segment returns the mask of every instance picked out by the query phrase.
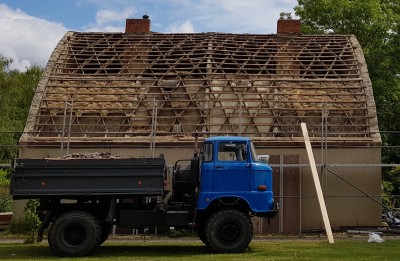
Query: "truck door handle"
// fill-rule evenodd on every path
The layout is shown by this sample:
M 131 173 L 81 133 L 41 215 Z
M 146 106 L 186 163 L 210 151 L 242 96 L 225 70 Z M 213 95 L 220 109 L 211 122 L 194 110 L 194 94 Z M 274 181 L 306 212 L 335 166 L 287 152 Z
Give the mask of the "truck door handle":
M 219 169 L 224 169 L 224 166 L 217 166 L 214 168 Z

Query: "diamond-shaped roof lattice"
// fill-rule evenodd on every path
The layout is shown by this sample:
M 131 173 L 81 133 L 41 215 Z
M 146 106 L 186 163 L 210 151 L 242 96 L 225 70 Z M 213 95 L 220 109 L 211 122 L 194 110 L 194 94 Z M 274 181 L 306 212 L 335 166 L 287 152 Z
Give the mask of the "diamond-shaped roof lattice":
M 216 134 L 241 134 L 259 137 L 287 137 L 300 136 L 299 122 L 306 122 L 311 133 L 321 133 L 323 116 L 327 114 L 328 131 L 332 137 L 349 137 L 370 139 L 377 127 L 372 94 L 360 67 L 360 47 L 353 36 L 289 36 L 209 33 L 193 34 L 158 34 L 140 35 L 116 33 L 82 33 L 70 32 L 60 41 L 50 60 L 31 110 L 26 130 L 31 133 L 25 137 L 57 137 L 70 130 L 70 137 L 84 137 L 88 138 L 105 137 L 127 137 L 149 135 L 155 131 L 159 135 L 191 134 L 197 132 Z

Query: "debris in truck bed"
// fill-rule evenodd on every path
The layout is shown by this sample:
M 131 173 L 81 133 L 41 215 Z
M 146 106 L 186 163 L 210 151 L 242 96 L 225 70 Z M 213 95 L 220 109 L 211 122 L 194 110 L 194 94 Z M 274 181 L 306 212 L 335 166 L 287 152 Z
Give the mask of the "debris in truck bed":
M 109 159 L 122 158 L 126 158 L 121 156 L 115 155 L 113 155 L 109 152 L 95 152 L 91 153 L 87 152 L 79 152 L 78 153 L 74 153 L 61 157 L 64 159 L 74 159 L 78 158 L 87 159 L 106 159 L 111 158 Z

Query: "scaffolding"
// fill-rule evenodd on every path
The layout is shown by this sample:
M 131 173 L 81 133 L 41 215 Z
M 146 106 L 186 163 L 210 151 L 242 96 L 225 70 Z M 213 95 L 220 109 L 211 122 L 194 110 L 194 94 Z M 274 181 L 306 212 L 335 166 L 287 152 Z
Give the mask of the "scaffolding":
M 141 35 L 117 33 L 86 33 L 68 32 L 60 42 L 53 53 L 34 99 L 25 132 L 36 134 L 23 136 L 22 141 L 59 141 L 58 133 L 63 131 L 65 100 L 74 101 L 70 125 L 70 142 L 84 138 L 99 141 L 109 138 L 122 140 L 131 137 L 171 137 L 191 134 L 196 132 L 212 135 L 240 134 L 253 137 L 281 139 L 282 138 L 301 137 L 300 122 L 306 122 L 312 139 L 319 132 L 331 133 L 324 139 L 335 140 L 360 141 L 365 143 L 380 142 L 371 87 L 368 83 L 369 79 L 365 74 L 361 49 L 354 36 L 339 35 L 317 36 L 288 36 L 245 34 L 206 33 L 194 34 L 157 34 Z M 324 130 L 320 117 L 326 117 L 330 124 Z

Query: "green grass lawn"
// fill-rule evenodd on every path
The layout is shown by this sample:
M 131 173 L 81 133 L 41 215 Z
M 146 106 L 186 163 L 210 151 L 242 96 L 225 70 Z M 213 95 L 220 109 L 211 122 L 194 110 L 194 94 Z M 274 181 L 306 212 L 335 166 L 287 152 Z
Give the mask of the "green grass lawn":
M 342 239 L 338 240 L 333 244 L 329 244 L 326 240 L 288 239 L 273 239 L 253 240 L 248 251 L 240 254 L 212 254 L 199 240 L 171 240 L 151 241 L 145 242 L 136 240 L 132 242 L 107 242 L 96 251 L 92 256 L 80 258 L 61 258 L 53 256 L 46 242 L 30 245 L 11 243 L 0 243 L 0 260 L 110 260 L 114 261 L 121 260 L 186 260 L 195 261 L 199 260 L 216 261 L 221 260 L 228 261 L 244 260 L 242 261 L 261 260 L 377 260 L 381 261 L 386 260 L 400 260 L 400 238 L 388 240 L 381 244 L 373 243 L 367 243 L 367 238 L 363 239 Z

